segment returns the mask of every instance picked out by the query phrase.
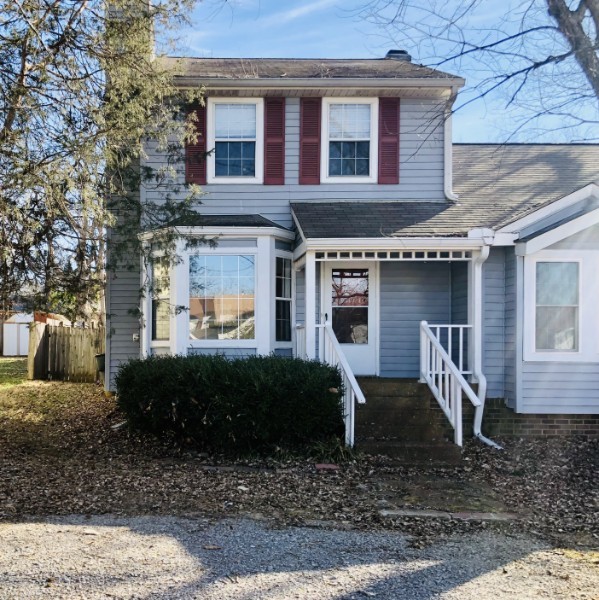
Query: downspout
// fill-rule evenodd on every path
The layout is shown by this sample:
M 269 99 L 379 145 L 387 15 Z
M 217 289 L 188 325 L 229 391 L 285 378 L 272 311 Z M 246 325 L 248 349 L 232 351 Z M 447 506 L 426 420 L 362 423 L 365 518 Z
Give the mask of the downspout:
M 486 244 L 481 248 L 480 254 L 473 261 L 473 281 L 475 296 L 473 309 L 474 315 L 473 323 L 474 341 L 473 374 L 474 378 L 478 381 L 478 391 L 477 396 L 480 401 L 480 406 L 476 407 L 474 416 L 473 433 L 474 437 L 487 445 L 499 450 L 503 449 L 500 445 L 483 435 L 481 430 L 487 389 L 487 380 L 482 369 L 482 265 L 488 258 L 490 251 L 490 246 Z M 480 289 L 480 293 L 476 292 Z
M 453 103 L 457 94 L 457 89 L 454 88 L 451 99 L 447 101 L 444 117 L 444 128 L 443 132 L 444 136 L 444 194 L 447 200 L 456 203 L 459 199 L 458 195 L 453 191 L 453 163 L 452 140 L 452 109 Z

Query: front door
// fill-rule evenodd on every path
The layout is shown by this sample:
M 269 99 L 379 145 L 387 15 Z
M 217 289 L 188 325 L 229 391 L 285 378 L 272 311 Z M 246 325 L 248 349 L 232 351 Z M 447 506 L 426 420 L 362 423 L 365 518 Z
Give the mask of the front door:
M 378 331 L 376 307 L 376 297 L 378 292 L 377 269 L 376 263 L 325 263 L 323 287 L 325 291 L 323 301 L 324 312 L 333 329 L 355 375 L 377 375 L 378 358 Z

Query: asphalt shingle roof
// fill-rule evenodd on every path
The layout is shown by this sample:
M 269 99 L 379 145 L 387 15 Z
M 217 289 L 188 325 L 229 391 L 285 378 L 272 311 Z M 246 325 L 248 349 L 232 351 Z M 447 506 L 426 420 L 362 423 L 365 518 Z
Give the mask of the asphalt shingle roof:
M 171 222 L 171 226 L 188 227 L 275 227 L 280 229 L 284 228 L 273 222 L 258 214 L 217 214 L 213 215 L 201 214 L 190 214 Z
M 309 238 L 379 238 L 387 236 L 400 237 L 464 237 L 470 229 L 477 227 L 500 228 L 593 182 L 599 183 L 599 145 L 473 144 L 456 144 L 454 148 L 454 191 L 460 196 L 456 203 L 419 201 L 375 202 L 294 202 L 292 207 L 305 236 Z
M 240 80 L 298 79 L 400 79 L 404 78 L 443 79 L 460 79 L 456 76 L 408 61 L 382 58 L 378 59 L 339 59 L 239 58 L 201 58 L 169 57 L 162 60 L 185 77 L 195 77 L 207 79 Z

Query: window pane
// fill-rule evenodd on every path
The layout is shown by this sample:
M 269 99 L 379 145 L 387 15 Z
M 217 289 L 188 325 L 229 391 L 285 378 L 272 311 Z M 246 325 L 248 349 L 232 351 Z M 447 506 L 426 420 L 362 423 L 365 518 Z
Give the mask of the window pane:
M 254 339 L 254 300 L 255 286 L 254 257 L 233 255 L 190 256 L 190 339 Z
M 571 305 L 578 305 L 578 263 L 566 262 L 538 262 L 536 265 L 536 305 L 566 306 Z
M 170 340 L 170 313 L 168 301 L 163 301 L 154 299 L 152 302 L 152 340 L 157 341 Z
M 255 142 L 216 142 L 215 147 L 215 175 L 221 177 L 234 177 L 247 176 L 251 177 L 255 176 Z
M 536 350 L 551 350 L 574 351 L 578 350 L 578 307 L 566 307 L 556 306 L 554 307 L 537 307 L 536 320 Z
M 338 104 L 336 103 L 329 106 L 329 133 L 331 139 L 370 139 L 370 105 L 366 104 Z
M 331 159 L 329 162 L 329 175 L 332 176 L 336 176 L 341 175 L 341 165 L 342 163 L 340 159 Z
M 256 135 L 256 104 L 225 104 L 219 103 L 215 105 L 215 139 L 255 139 Z
M 340 344 L 341 343 L 368 344 L 368 307 L 361 308 L 351 307 L 333 307 L 332 312 L 332 327 Z
M 368 269 L 356 269 L 338 270 L 336 269 L 332 271 L 332 306 L 368 306 Z
M 548 350 L 577 351 L 579 344 L 579 267 L 578 263 L 568 262 L 537 262 L 536 267 L 536 299 L 535 346 L 537 350 Z
M 291 341 L 291 302 L 286 300 L 276 300 L 276 341 Z

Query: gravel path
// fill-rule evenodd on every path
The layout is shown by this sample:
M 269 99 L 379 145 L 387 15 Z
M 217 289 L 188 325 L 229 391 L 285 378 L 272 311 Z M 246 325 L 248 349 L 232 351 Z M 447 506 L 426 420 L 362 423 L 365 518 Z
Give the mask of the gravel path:
M 168 517 L 97 517 L 60 517 L 0 524 L 0 599 L 69 598 L 106 598 L 167 599 L 190 598 L 239 600 L 304 598 L 356 600 L 370 597 L 405 600 L 442 598 L 463 600 L 549 598 L 597 599 L 599 586 L 599 554 L 553 549 L 529 537 L 486 532 L 451 537 L 420 550 L 409 547 L 409 538 L 396 532 L 378 533 L 304 528 L 273 528 L 269 523 L 249 520 L 217 520 Z

